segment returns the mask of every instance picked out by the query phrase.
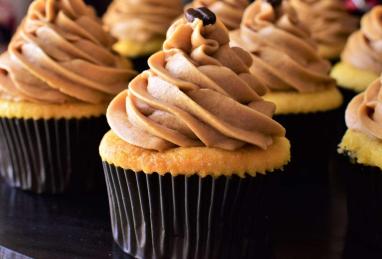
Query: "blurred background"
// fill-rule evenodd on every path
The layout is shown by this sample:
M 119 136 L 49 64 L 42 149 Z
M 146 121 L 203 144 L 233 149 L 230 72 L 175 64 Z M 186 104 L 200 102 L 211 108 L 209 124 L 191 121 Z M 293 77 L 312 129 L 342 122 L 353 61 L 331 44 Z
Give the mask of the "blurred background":
M 20 21 L 24 16 L 30 3 L 33 1 L 31 0 L 0 0 L 0 53 L 6 48 L 7 44 Z M 367 10 L 372 6 L 376 4 L 380 4 L 382 1 L 378 0 L 344 0 L 347 8 L 352 12 L 362 13 Z M 89 4 L 93 5 L 96 9 L 99 15 L 102 15 L 112 0 L 84 0 Z M 181 0 L 185 3 L 190 2 L 190 0 Z
M 0 0 L 0 53 L 6 48 L 7 44 L 20 21 L 24 16 L 26 12 L 29 5 L 33 0 Z M 96 9 L 99 15 L 103 14 L 108 6 L 112 0 L 84 0 L 89 4 L 93 5 Z M 190 2 L 187 0 L 181 0 L 184 2 Z

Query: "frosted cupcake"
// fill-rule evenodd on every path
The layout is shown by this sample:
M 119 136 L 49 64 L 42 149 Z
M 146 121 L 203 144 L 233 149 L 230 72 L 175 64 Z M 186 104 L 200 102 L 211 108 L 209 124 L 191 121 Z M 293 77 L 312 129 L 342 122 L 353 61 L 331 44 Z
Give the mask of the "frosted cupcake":
M 100 154 L 103 161 L 109 197 L 113 235 L 116 242 L 125 252 L 138 258 L 246 258 L 263 257 L 269 244 L 269 207 L 275 204 L 271 202 L 273 177 L 278 175 L 290 159 L 289 142 L 285 137 L 285 129 L 272 118 L 275 106 L 261 97 L 267 90 L 248 72 L 252 62 L 249 54 L 240 48 L 230 48 L 227 28 L 206 8 L 187 10 L 186 17 L 175 22 L 169 30 L 162 51 L 156 53 L 147 60 L 151 69 L 142 73 L 131 82 L 128 89 L 119 94 L 108 107 L 107 118 L 112 130 L 104 136 L 100 146 Z
M 381 217 L 382 217 L 382 152 L 382 85 L 381 78 L 375 81 L 362 93 L 356 96 L 350 103 L 346 111 L 346 121 L 348 129 L 341 142 L 339 152 L 343 158 L 340 165 L 339 170 L 346 181 L 347 185 L 349 225 L 348 228 L 349 236 L 353 239 L 360 240 L 368 243 L 374 246 L 381 247 L 382 227 Z
M 358 93 L 364 91 L 367 87 L 369 85 L 378 78 L 382 71 L 382 47 L 380 43 L 382 36 L 382 25 L 381 21 L 382 15 L 382 6 L 376 6 L 368 13 L 364 15 L 361 21 L 361 29 L 351 35 L 341 56 L 341 61 L 333 69 L 331 74 L 337 81 L 339 86 L 341 86 L 347 100 L 348 101 Z
M 339 117 L 337 108 L 342 105 L 342 97 L 336 86 L 336 82 L 329 75 L 331 68 L 330 63 L 322 58 L 317 53 L 317 47 L 306 28 L 299 20 L 295 11 L 289 2 L 257 0 L 247 8 L 242 21 L 241 29 L 231 32 L 232 45 L 245 48 L 252 53 L 253 63 L 250 71 L 256 79 L 272 91 L 263 98 L 276 104 L 276 115 L 275 119 L 282 123 L 287 129 L 287 136 L 291 141 L 292 146 L 293 170 L 307 176 L 317 173 L 317 175 L 326 175 L 330 148 L 335 149 L 335 126 Z
M 216 14 L 223 23 L 227 28 L 229 30 L 234 30 L 239 28 L 243 14 L 245 9 L 249 4 L 249 0 L 194 0 L 189 7 L 197 8 L 198 7 L 206 7 Z
M 111 53 L 112 37 L 102 29 L 102 25 L 91 7 L 85 5 L 82 0 L 55 1 L 51 0 L 37 0 L 32 3 L 24 20 L 8 47 L 8 51 L 0 55 L 0 173 L 10 185 L 38 193 L 59 193 L 75 187 L 84 190 L 91 188 L 101 168 L 99 164 L 95 163 L 97 155 L 94 149 L 106 130 L 105 114 L 107 104 L 114 95 L 127 87 L 128 81 L 135 75 L 128 62 Z
M 318 45 L 318 49 L 320 56 L 326 59 L 334 60 L 338 59 L 346 43 L 347 39 L 351 33 L 357 30 L 359 22 L 357 18 L 348 13 L 342 0 L 290 0 L 291 4 L 295 9 L 301 22 L 310 30 L 312 37 Z
M 147 67 L 147 57 L 151 54 L 161 49 L 167 30 L 171 24 L 182 12 L 182 5 L 180 0 L 163 0 L 159 1 L 141 0 L 114 0 L 109 7 L 103 19 L 111 33 L 118 41 L 114 46 L 114 50 L 122 55 L 133 59 L 137 70 L 142 71 Z

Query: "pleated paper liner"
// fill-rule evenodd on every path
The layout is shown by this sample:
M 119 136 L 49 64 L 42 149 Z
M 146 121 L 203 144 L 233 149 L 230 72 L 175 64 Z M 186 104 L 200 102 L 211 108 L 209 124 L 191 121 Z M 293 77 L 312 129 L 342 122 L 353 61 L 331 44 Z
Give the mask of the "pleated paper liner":
M 346 108 L 349 103 L 358 93 L 350 89 L 347 89 L 343 87 L 339 87 L 339 89 L 341 92 L 344 98 L 343 106 L 346 110 Z
M 36 120 L 30 119 L 18 119 L 0 118 L 0 174 L 10 186 L 37 193 L 47 193 L 54 194 L 69 191 L 89 191 L 102 185 L 102 164 L 98 162 L 98 145 L 103 135 L 107 130 L 106 118 L 102 116 L 97 118 Z
M 213 178 L 209 176 L 204 178 L 196 175 L 192 176 L 173 176 L 169 174 L 162 176 L 156 173 L 146 174 L 142 172 L 136 173 L 104 162 L 104 169 L 109 196 L 110 210 L 114 240 L 125 252 L 135 257 L 147 259 L 154 258 L 206 258 L 210 259 L 239 258 L 270 258 L 271 254 L 270 239 L 271 241 L 270 221 L 279 177 L 282 173 L 278 172 L 252 177 L 248 176 L 241 178 L 237 176 Z
M 148 63 L 147 62 L 150 55 L 146 55 L 148 56 L 145 56 L 134 58 L 131 59 L 132 62 L 135 70 L 140 73 L 141 72 L 145 71 L 145 70 L 149 69 Z
M 347 155 L 339 155 L 338 160 L 341 175 L 344 180 L 346 188 L 348 219 L 348 237 L 349 241 L 361 243 L 374 248 L 381 249 L 382 247 L 382 172 L 381 168 L 362 165 L 357 163 Z
M 341 117 L 340 110 L 337 109 L 332 111 L 305 114 L 275 115 L 275 120 L 282 124 L 286 129 L 286 137 L 291 141 L 291 156 L 292 160 L 288 168 L 288 173 L 285 179 L 289 179 L 295 184 L 297 176 L 298 182 L 303 181 L 311 183 L 315 183 L 318 181 L 326 184 L 329 180 L 328 175 L 330 159 L 337 149 L 337 144 L 340 139 L 340 133 L 338 129 L 338 121 Z

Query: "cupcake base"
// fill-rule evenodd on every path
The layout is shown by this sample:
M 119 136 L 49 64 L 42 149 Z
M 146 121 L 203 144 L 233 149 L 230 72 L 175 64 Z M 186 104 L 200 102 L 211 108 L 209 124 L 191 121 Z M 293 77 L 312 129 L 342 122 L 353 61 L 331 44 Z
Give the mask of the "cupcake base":
M 360 69 L 353 66 L 349 64 L 342 62 L 338 62 L 333 68 L 331 72 L 331 77 L 337 80 L 337 84 L 344 87 L 344 88 L 352 90 L 356 92 L 361 92 L 365 90 L 371 83 L 379 78 L 379 74 L 369 71 Z
M 54 194 L 66 191 L 88 191 L 95 188 L 102 183 L 102 165 L 98 161 L 97 147 L 103 135 L 108 130 L 105 116 L 97 117 L 78 119 L 41 119 L 37 120 L 31 119 L 0 118 L 0 174 L 6 181 L 11 186 L 36 193 L 49 193 Z
M 348 240 L 356 242 L 361 242 L 368 246 L 380 249 L 382 248 L 382 170 L 377 167 L 367 166 L 357 163 L 345 153 L 344 155 L 339 156 L 340 172 L 346 184 L 348 215 Z
M 148 174 L 126 170 L 108 163 L 104 162 L 104 169 L 109 196 L 111 218 L 114 241 L 127 253 L 138 258 L 212 258 L 270 258 L 270 234 L 269 223 L 275 188 L 279 174 L 278 171 L 267 175 L 247 176 L 243 178 L 237 176 L 203 177 L 198 175 L 188 176 L 166 174 L 162 175 L 156 173 Z

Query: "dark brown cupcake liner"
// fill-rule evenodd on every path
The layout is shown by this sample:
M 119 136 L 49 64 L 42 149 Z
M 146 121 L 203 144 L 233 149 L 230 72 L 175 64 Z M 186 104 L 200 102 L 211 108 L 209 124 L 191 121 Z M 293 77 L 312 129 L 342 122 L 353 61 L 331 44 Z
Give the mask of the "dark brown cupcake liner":
M 175 258 L 179 259 L 198 258 L 218 259 L 233 258 L 269 258 L 271 254 L 270 242 L 271 238 L 270 221 L 278 178 L 281 172 L 242 178 L 236 176 L 219 178 L 194 176 L 173 176 L 169 174 L 162 176 L 156 173 L 150 174 L 138 173 L 120 168 L 104 162 L 104 169 L 109 196 L 112 229 L 115 242 L 127 253 L 135 257 L 147 259 L 154 258 Z
M 345 110 L 351 100 L 358 94 L 357 92 L 350 89 L 345 88 L 343 87 L 339 87 L 339 91 L 340 90 L 342 95 L 343 95 L 344 100 L 343 102 L 343 106 L 342 106 L 344 110 Z
M 306 114 L 301 114 L 281 115 L 275 116 L 275 120 L 282 124 L 286 129 L 286 137 L 290 140 L 291 146 L 291 162 L 288 167 L 288 173 L 286 179 L 290 179 L 296 183 L 294 176 L 298 177 L 299 182 L 304 181 L 315 183 L 317 181 L 322 181 L 326 182 L 330 179 L 328 173 L 332 156 L 336 153 L 338 143 L 342 132 L 339 129 L 339 121 L 342 116 L 340 109 L 331 111 Z
M 37 193 L 49 193 L 54 194 L 69 191 L 89 191 L 102 183 L 102 165 L 98 161 L 98 145 L 103 135 L 107 130 L 107 124 L 104 116 L 98 118 L 43 120 L 0 118 L 0 174 L 10 186 Z
M 148 62 L 148 58 L 152 55 L 148 55 L 144 56 L 133 58 L 131 60 L 133 64 L 135 70 L 140 73 L 148 69 L 149 69 Z
M 382 249 L 382 171 L 380 168 L 359 164 L 347 155 L 341 155 L 338 159 L 340 174 L 344 180 L 346 188 L 348 219 L 348 234 L 347 234 L 349 242 L 352 241 L 360 242 L 375 248 Z

